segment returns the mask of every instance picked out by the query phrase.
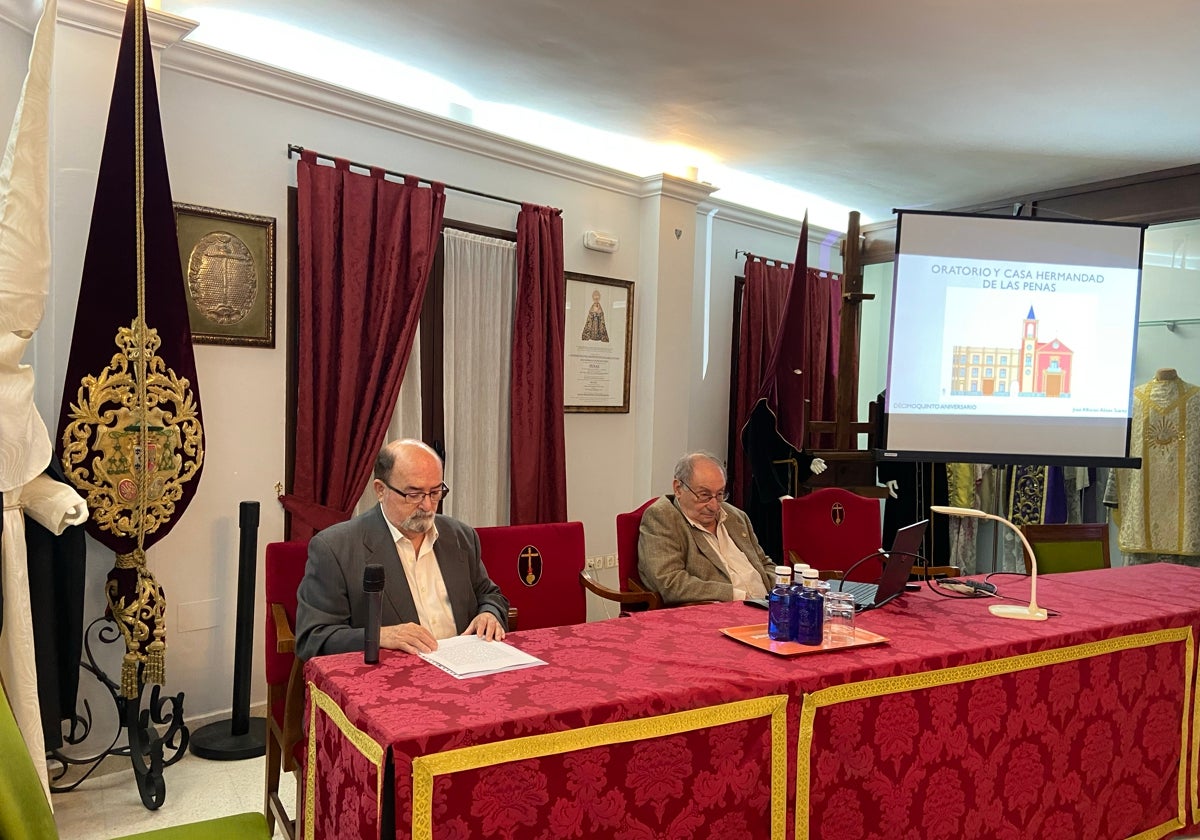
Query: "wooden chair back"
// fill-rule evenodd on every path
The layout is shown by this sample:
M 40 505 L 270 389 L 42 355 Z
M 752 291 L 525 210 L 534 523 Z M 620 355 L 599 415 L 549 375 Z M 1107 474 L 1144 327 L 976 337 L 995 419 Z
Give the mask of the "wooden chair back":
M 1039 573 L 1049 574 L 1111 567 L 1110 552 L 1109 527 L 1107 523 L 1085 523 L 1081 524 L 1059 524 L 1023 525 L 1022 531 L 1034 551 Z

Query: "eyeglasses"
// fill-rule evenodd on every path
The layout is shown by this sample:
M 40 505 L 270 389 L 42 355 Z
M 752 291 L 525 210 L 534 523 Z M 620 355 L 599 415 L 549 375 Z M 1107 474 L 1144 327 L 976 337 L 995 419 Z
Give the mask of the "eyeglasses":
M 390 490 L 400 496 L 407 502 L 411 504 L 420 504 L 425 497 L 429 498 L 432 503 L 438 503 L 449 493 L 450 489 L 446 484 L 442 483 L 436 488 L 430 491 L 403 491 L 393 486 L 386 481 L 380 479 L 383 484 Z
M 699 503 L 706 504 L 714 500 L 721 502 L 726 501 L 729 497 L 728 491 L 723 490 L 716 493 L 712 493 L 708 491 L 698 492 L 694 490 L 685 482 L 680 479 L 680 483 L 694 495 Z

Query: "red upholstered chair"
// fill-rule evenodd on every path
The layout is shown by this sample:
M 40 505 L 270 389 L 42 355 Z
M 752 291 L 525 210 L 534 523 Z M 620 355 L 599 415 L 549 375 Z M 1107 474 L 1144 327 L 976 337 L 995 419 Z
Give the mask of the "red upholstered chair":
M 586 569 L 580 573 L 580 580 L 585 588 L 603 599 L 620 603 L 622 612 L 627 612 L 631 607 L 643 609 L 656 609 L 663 606 L 660 596 L 648 590 L 641 581 L 638 569 L 638 543 L 640 523 L 643 513 L 658 497 L 650 499 L 633 511 L 617 514 L 616 521 L 618 579 L 621 590 L 613 590 L 600 584 Z
M 585 565 L 584 525 L 577 521 L 572 522 L 486 527 L 476 528 L 481 544 L 481 556 L 489 575 L 510 601 L 509 630 L 515 629 L 518 621 L 521 630 L 586 622 L 585 594 L 579 583 L 579 576 Z
M 265 550 L 265 592 L 267 604 L 265 642 L 265 664 L 267 687 L 266 777 L 264 812 L 272 832 L 277 821 L 284 836 L 291 840 L 297 840 L 301 784 L 297 783 L 296 817 L 290 817 L 279 795 L 280 769 L 298 773 L 304 742 L 301 723 L 304 703 L 302 665 L 294 656 L 297 590 L 304 573 L 307 556 L 307 541 L 268 543 Z
M 822 488 L 807 495 L 782 501 L 782 542 L 785 553 L 791 562 L 804 562 L 823 573 L 834 572 L 839 577 L 858 561 L 881 548 L 882 533 L 881 500 L 864 497 L 840 488 Z M 870 582 L 878 581 L 882 567 L 882 560 L 866 560 L 847 579 Z

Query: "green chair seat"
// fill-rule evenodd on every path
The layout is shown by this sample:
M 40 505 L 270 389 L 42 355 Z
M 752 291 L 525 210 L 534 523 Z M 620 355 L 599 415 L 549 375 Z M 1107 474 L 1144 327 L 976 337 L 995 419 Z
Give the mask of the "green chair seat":
M 47 798 L 2 686 L 0 686 L 0 767 L 0 840 L 58 840 L 59 836 Z M 270 840 L 271 835 L 263 813 L 248 813 L 132 835 L 120 840 Z
M 160 829 L 119 838 L 117 840 L 259 840 L 269 837 L 265 815 L 255 812 L 242 814 L 174 827 Z

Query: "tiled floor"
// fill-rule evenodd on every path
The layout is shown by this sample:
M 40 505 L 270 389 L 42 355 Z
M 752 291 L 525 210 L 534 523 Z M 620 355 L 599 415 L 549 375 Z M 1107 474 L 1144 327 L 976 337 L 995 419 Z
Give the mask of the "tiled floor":
M 74 791 L 53 796 L 56 823 L 62 840 L 109 840 L 113 837 L 243 812 L 263 810 L 265 758 L 236 761 L 209 761 L 188 753 L 177 763 L 165 769 L 166 796 L 163 805 L 157 811 L 149 811 L 141 804 L 131 768 L 90 778 Z M 293 774 L 283 774 L 280 787 L 286 804 L 295 802 L 295 783 Z

